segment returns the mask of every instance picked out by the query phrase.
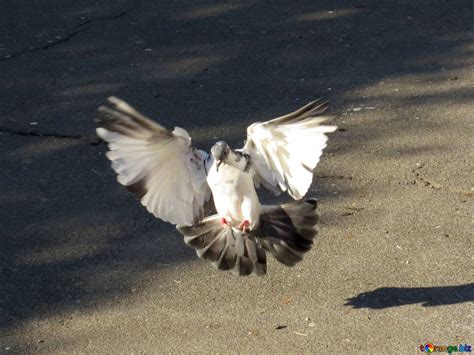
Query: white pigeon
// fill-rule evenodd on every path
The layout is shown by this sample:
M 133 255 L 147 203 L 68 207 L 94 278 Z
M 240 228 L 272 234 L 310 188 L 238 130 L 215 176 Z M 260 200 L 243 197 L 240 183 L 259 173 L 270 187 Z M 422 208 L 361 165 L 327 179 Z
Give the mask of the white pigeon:
M 196 249 L 198 256 L 212 261 L 217 270 L 230 270 L 240 275 L 266 274 L 266 251 L 270 252 L 277 260 L 286 265 L 293 266 L 303 258 L 303 254 L 309 250 L 317 233 L 318 213 L 315 199 L 302 200 L 311 185 L 314 170 L 326 145 L 327 138 L 326 133 L 334 132 L 338 127 L 321 125 L 328 118 L 320 116 L 327 109 L 327 103 L 316 100 L 292 113 L 263 123 L 255 123 L 247 128 L 247 141 L 241 150 L 233 150 L 224 142 L 215 143 L 210 154 L 192 147 L 190 135 L 182 128 L 176 126 L 172 132 L 139 113 L 125 102 L 115 97 L 109 97 L 109 106 L 100 106 L 99 111 L 97 134 L 108 143 L 109 151 L 105 154 L 112 162 L 112 167 L 118 175 L 118 181 L 137 196 L 145 207 L 158 218 L 177 225 L 177 229 L 184 235 L 186 244 Z M 255 189 L 261 185 L 276 194 L 287 191 L 290 196 L 297 201 L 279 206 L 264 206 L 260 202 Z M 206 217 L 212 209 L 212 201 L 218 214 Z

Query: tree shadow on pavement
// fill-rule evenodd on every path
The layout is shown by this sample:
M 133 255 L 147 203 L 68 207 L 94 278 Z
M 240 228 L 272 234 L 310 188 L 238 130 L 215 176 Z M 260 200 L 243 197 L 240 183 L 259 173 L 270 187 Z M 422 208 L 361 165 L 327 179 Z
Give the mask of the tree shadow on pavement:
M 372 291 L 360 293 L 360 294 L 347 300 L 346 306 L 350 306 L 354 308 L 359 308 L 382 309 L 420 303 L 425 307 L 430 307 L 448 305 L 474 301 L 474 283 L 460 285 L 437 287 L 416 287 L 412 288 L 402 287 L 385 287 L 376 289 Z
M 354 5 L 347 1 L 306 2 L 297 7 L 291 2 L 271 4 L 260 1 L 248 1 L 243 5 L 205 1 L 200 4 L 144 1 L 142 5 L 118 17 L 132 3 L 125 0 L 110 8 L 91 0 L 90 7 L 80 2 L 68 1 L 62 22 L 48 26 L 49 6 L 41 6 L 44 16 L 36 16 L 37 9 L 27 17 L 43 19 L 21 41 L 21 28 L 4 32 L 9 35 L 2 39 L 1 101 L 0 122 L 5 129 L 2 135 L 2 185 L 9 187 L 2 192 L 0 209 L 6 211 L 0 245 L 0 297 L 1 325 L 8 328 L 25 321 L 79 308 L 95 307 L 117 297 L 125 297 L 131 288 L 150 283 L 142 277 L 146 270 L 159 270 L 162 266 L 195 260 L 194 252 L 185 245 L 172 226 L 156 221 L 117 184 L 109 163 L 103 155 L 104 145 L 94 146 L 71 137 L 93 134 L 95 109 L 109 95 L 118 95 L 167 127 L 182 126 L 188 130 L 199 148 L 207 149 L 219 137 L 240 148 L 247 124 L 286 113 L 319 96 L 334 96 L 334 107 L 344 102 L 344 109 L 362 102 L 368 86 L 377 86 L 369 98 L 391 104 L 404 113 L 394 119 L 384 117 L 387 126 L 363 125 L 354 118 L 346 131 L 336 132 L 327 151 L 342 155 L 367 150 L 361 143 L 382 139 L 396 140 L 410 132 L 421 135 L 429 129 L 442 131 L 445 122 L 424 122 L 415 129 L 406 120 L 405 108 L 449 102 L 461 104 L 472 99 L 471 91 L 463 87 L 414 95 L 410 93 L 380 94 L 377 89 L 380 82 L 411 76 L 428 81 L 419 83 L 429 88 L 432 82 L 447 82 L 452 85 L 462 81 L 450 77 L 450 71 L 462 67 L 469 57 L 470 32 L 462 26 L 468 22 L 468 7 L 444 1 L 403 1 L 398 4 L 388 1 L 364 1 Z M 424 301 L 427 305 L 448 304 L 472 300 L 473 289 L 471 284 L 449 288 L 382 288 L 356 297 L 347 304 L 356 307 L 383 308 Z M 316 197 L 341 200 L 353 192 L 348 188 L 333 196 L 329 179 L 324 177 L 323 189 Z M 416 141 L 399 154 L 415 154 L 420 148 Z M 32 46 L 41 49 L 8 58 L 10 54 Z M 87 29 L 71 38 L 63 34 L 79 29 Z M 4 11 L 16 27 L 18 18 Z M 384 150 L 376 159 L 388 159 Z M 11 51 L 4 47 L 3 42 L 13 44 Z M 47 47 L 48 41 L 57 41 L 57 45 Z M 33 129 L 39 134 L 23 134 Z M 426 149 L 439 149 L 435 144 Z
M 0 248 L 0 282 L 2 290 L 0 294 L 0 329 L 38 315 L 44 316 L 61 313 L 73 309 L 87 308 L 112 301 L 142 288 L 164 269 L 195 258 L 193 250 L 185 245 L 181 236 L 172 225 L 160 222 L 145 211 L 138 201 L 118 184 L 107 160 L 103 155 L 103 145 L 91 146 L 88 142 L 63 140 L 57 138 L 37 137 L 16 137 L 7 135 L 2 137 L 0 144 L 3 154 L 0 160 L 4 175 L 2 180 L 9 188 L 5 190 L 0 201 L 0 207 L 3 212 L 2 222 L 6 227 L 2 233 Z

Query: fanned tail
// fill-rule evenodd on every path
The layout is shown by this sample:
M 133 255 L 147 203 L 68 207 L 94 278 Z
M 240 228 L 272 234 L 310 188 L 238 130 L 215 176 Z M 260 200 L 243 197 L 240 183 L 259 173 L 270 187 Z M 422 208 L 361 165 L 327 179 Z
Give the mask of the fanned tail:
M 192 226 L 177 226 L 177 228 L 184 236 L 185 243 L 195 249 L 198 257 L 212 261 L 214 267 L 219 270 L 229 270 L 236 274 L 243 276 L 252 274 L 259 275 L 266 275 L 266 251 L 270 252 L 278 261 L 288 266 L 293 266 L 302 260 L 305 253 L 311 249 L 314 237 L 318 234 L 317 225 L 319 218 L 316 200 L 312 199 L 307 201 L 301 200 L 279 206 L 264 206 L 257 229 L 246 233 L 229 227 L 221 225 L 219 215 L 213 215 Z
M 245 276 L 252 274 L 258 275 L 262 275 L 266 274 L 266 254 L 254 236 L 234 229 L 230 227 L 221 225 L 219 215 L 213 215 L 192 226 L 177 226 L 177 228 L 184 236 L 185 243 L 195 249 L 198 257 L 212 261 L 214 267 L 219 270 L 229 270 L 238 275 Z

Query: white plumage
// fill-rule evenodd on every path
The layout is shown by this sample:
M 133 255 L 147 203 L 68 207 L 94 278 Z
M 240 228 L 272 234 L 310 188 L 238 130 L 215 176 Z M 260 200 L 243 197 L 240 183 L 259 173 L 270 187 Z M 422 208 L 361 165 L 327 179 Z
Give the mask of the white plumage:
M 255 227 L 258 223 L 261 210 L 261 206 L 253 183 L 252 175 L 241 170 L 231 165 L 226 164 L 222 164 L 218 171 L 216 162 L 215 160 L 209 171 L 207 180 L 212 192 L 216 209 L 219 215 L 227 221 L 235 228 L 243 221 L 248 221 L 251 229 Z
M 108 144 L 109 150 L 106 154 L 118 176 L 116 180 L 135 194 L 146 208 L 157 217 L 177 225 L 179 230 L 185 235 L 185 241 L 196 249 L 199 256 L 212 260 L 218 269 L 232 269 L 243 276 L 251 272 L 262 274 L 266 268 L 265 250 L 271 252 L 280 262 L 291 266 L 302 259 L 302 254 L 309 250 L 316 232 L 316 224 L 318 219 L 315 200 L 301 201 L 282 206 L 261 206 L 255 189 L 261 185 L 276 194 L 287 191 L 292 198 L 299 200 L 305 195 L 311 184 L 314 170 L 326 145 L 328 133 L 335 131 L 337 127 L 321 125 L 327 118 L 319 116 L 326 108 L 326 103 L 315 101 L 290 114 L 262 123 L 255 123 L 248 127 L 246 143 L 242 149 L 233 151 L 225 142 L 218 142 L 212 147 L 210 155 L 191 146 L 191 137 L 184 129 L 177 127 L 170 131 L 142 115 L 123 101 L 112 97 L 108 99 L 110 106 L 100 106 L 97 133 Z M 211 192 L 218 216 L 205 217 L 212 203 Z
M 326 145 L 327 138 L 325 134 L 336 130 L 337 126 L 320 126 L 324 119 L 315 119 L 311 116 L 296 122 L 285 122 L 284 117 L 263 123 L 253 123 L 247 130 L 247 142 L 243 149 L 252 159 L 252 166 L 258 179 L 265 181 L 265 186 L 271 185 L 274 189 L 278 188 L 282 191 L 286 191 L 295 199 L 301 199 L 309 189 L 313 178 L 313 172 Z
M 117 98 L 112 97 L 108 101 L 116 106 L 114 110 L 103 106 L 99 109 L 102 114 L 98 121 L 104 126 L 97 129 L 97 134 L 105 141 L 109 143 L 109 150 L 106 154 L 107 158 L 112 161 L 112 167 L 118 175 L 118 182 L 137 194 L 144 206 L 157 217 L 165 221 L 175 224 L 191 225 L 204 217 L 204 205 L 210 198 L 210 191 L 206 181 L 206 174 L 203 161 L 208 155 L 204 152 L 194 149 L 191 145 L 191 139 L 184 129 L 177 127 L 172 132 L 142 116 L 127 104 Z

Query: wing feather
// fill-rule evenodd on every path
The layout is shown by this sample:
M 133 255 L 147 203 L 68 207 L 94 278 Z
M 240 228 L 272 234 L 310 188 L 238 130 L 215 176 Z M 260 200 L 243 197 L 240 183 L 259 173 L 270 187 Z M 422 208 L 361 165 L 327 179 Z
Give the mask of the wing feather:
M 184 129 L 177 127 L 172 132 L 155 122 L 145 117 L 123 101 L 112 96 L 108 100 L 109 106 L 101 106 L 99 110 L 100 114 L 96 121 L 100 127 L 96 129 L 98 136 L 108 143 L 109 151 L 105 154 L 112 163 L 112 167 L 118 175 L 117 180 L 140 199 L 142 204 L 157 217 L 174 224 L 185 225 L 191 225 L 204 218 L 204 204 L 210 200 L 211 193 L 206 180 L 206 173 L 204 167 L 204 161 L 207 156 L 205 152 L 194 149 L 191 145 L 191 139 Z
M 250 157 L 251 167 L 254 173 L 254 181 L 256 186 L 262 185 L 273 192 L 287 191 L 295 199 L 300 199 L 305 195 L 311 184 L 314 170 L 326 145 L 327 139 L 326 133 L 334 132 L 337 128 L 336 126 L 326 126 L 321 124 L 329 119 L 320 115 L 327 109 L 327 102 L 316 100 L 291 113 L 263 123 L 255 123 L 247 128 L 247 141 L 242 150 Z

